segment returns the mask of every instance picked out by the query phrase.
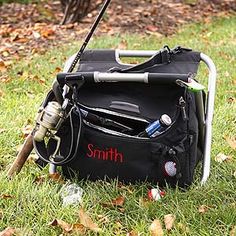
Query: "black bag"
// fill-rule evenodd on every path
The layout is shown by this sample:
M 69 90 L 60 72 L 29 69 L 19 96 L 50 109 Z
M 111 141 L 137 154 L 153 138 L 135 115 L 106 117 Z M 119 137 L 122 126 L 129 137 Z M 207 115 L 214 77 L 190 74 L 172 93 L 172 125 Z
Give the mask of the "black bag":
M 157 183 L 162 186 L 167 183 L 172 186 L 187 187 L 193 182 L 194 170 L 198 162 L 202 157 L 202 148 L 199 143 L 199 128 L 194 93 L 174 83 L 167 83 L 161 81 L 154 84 L 148 84 L 133 82 L 99 83 L 85 83 L 78 89 L 71 92 L 69 96 L 74 103 L 69 116 L 60 128 L 56 135 L 61 138 L 60 151 L 60 158 L 65 158 L 65 164 L 61 166 L 65 177 L 94 180 L 108 178 L 116 178 L 124 182 L 146 181 Z M 149 60 L 141 64 L 132 67 L 118 62 L 115 50 L 88 50 L 84 52 L 79 65 L 78 72 L 108 72 L 130 73 L 153 72 L 157 73 L 196 74 L 200 60 L 200 53 L 179 47 L 172 50 L 165 48 L 160 51 Z M 168 114 L 172 121 L 171 126 L 154 138 L 147 138 L 137 136 L 152 122 L 159 119 L 164 114 Z M 37 153 L 47 159 L 54 152 L 56 144 L 55 140 L 51 139 L 46 147 L 44 143 L 36 143 Z M 67 83 L 65 79 L 61 79 L 59 74 L 58 81 L 61 88 Z

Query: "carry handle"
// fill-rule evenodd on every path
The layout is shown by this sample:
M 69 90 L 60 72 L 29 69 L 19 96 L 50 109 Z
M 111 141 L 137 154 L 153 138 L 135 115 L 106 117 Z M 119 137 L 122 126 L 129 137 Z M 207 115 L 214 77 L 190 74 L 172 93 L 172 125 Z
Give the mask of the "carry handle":
M 82 79 L 85 83 L 113 82 L 138 82 L 152 84 L 156 83 L 161 84 L 172 84 L 170 83 L 176 84 L 176 80 L 181 80 L 187 83 L 188 83 L 190 78 L 192 78 L 192 73 L 186 74 L 164 73 L 147 73 L 149 72 L 143 73 L 119 73 L 115 72 L 115 73 L 92 72 L 91 72 L 78 72 L 74 73 L 60 73 L 57 75 L 57 79 L 62 88 L 65 84 L 70 85 L 80 83 Z

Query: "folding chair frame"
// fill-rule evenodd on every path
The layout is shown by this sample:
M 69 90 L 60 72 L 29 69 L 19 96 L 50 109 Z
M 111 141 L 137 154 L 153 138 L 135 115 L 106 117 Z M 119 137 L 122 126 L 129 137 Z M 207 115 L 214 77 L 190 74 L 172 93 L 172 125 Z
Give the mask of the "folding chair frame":
M 196 105 L 198 114 L 200 133 L 200 140 L 202 141 L 203 149 L 203 166 L 202 171 L 201 184 L 204 184 L 207 180 L 210 174 L 211 154 L 212 132 L 212 125 L 214 109 L 214 105 L 216 82 L 216 78 L 217 74 L 215 65 L 210 57 L 202 53 L 201 52 L 200 57 L 202 61 L 208 68 L 209 75 L 208 76 L 208 86 L 206 106 L 204 109 L 202 92 L 195 92 L 196 100 Z M 100 73 L 96 75 L 94 74 L 94 82 L 117 81 L 128 81 L 137 79 L 137 74 L 132 74 L 106 73 Z M 159 51 L 143 50 L 122 50 L 116 49 L 116 57 L 118 61 L 120 57 L 151 57 Z M 69 67 L 75 56 L 74 54 L 66 61 L 63 72 L 67 72 Z M 138 77 L 138 82 L 147 82 L 147 73 L 140 73 Z M 54 174 L 56 171 L 56 166 L 50 163 L 49 172 Z M 68 87 L 63 89 L 68 90 Z

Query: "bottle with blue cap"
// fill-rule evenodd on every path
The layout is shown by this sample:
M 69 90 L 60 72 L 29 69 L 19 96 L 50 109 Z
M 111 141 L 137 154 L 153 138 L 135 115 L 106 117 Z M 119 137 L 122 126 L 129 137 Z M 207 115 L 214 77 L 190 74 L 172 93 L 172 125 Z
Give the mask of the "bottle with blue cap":
M 161 115 L 160 119 L 153 122 L 149 124 L 147 128 L 137 136 L 141 137 L 150 137 L 152 138 L 156 137 L 162 133 L 172 124 L 172 120 L 171 119 L 167 114 L 162 114 L 164 115 Z

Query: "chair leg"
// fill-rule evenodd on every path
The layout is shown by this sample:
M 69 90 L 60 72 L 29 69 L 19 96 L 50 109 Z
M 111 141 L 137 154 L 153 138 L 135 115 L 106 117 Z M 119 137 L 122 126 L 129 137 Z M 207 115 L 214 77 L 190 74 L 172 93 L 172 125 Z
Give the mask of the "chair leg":
M 211 58 L 206 55 L 202 53 L 201 54 L 201 59 L 207 66 L 209 70 L 208 85 L 208 92 L 206 110 L 205 134 L 204 143 L 203 165 L 203 171 L 201 180 L 201 184 L 205 184 L 210 174 L 211 149 L 212 135 L 212 123 L 214 111 L 215 88 L 216 86 L 216 76 L 217 74 L 215 65 L 211 59 Z

